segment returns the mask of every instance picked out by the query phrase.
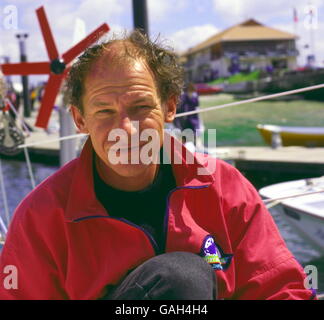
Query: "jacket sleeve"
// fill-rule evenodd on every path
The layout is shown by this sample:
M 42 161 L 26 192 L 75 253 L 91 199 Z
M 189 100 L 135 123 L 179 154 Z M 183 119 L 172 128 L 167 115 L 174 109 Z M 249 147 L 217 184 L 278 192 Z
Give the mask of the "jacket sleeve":
M 23 300 L 40 299 L 48 300 L 53 299 L 66 299 L 67 296 L 62 287 L 62 275 L 56 263 L 55 250 L 48 245 L 48 238 L 44 237 L 31 218 L 32 214 L 31 210 L 20 207 L 16 212 L 10 226 L 4 247 L 3 247 L 0 258 L 0 268 L 1 272 L 0 285 L 0 300 L 15 299 Z M 55 232 L 56 224 L 52 225 L 53 230 L 46 230 L 50 238 Z M 59 233 L 56 238 L 59 239 Z M 46 223 L 44 220 L 45 227 Z
M 253 186 L 235 169 L 231 174 L 231 178 L 227 177 L 227 184 L 231 187 L 226 187 L 223 199 L 232 199 L 224 202 L 225 209 L 228 214 L 228 219 L 230 228 L 232 247 L 234 255 L 235 267 L 235 286 L 234 299 L 249 299 L 253 300 L 260 299 L 273 299 L 280 300 L 284 299 L 297 300 L 312 299 L 316 297 L 312 291 L 304 288 L 304 280 L 306 276 L 302 268 L 293 256 L 286 246 L 271 215 L 264 205 L 262 200 Z

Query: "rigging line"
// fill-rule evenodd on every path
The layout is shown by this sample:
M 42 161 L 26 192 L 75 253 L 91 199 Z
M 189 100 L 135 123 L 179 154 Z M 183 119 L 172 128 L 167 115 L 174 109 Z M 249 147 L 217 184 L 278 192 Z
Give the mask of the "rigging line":
M 28 136 L 30 136 L 31 132 L 26 125 L 23 118 L 20 116 L 18 112 L 14 106 L 8 98 L 6 98 L 5 101 L 5 103 L 8 103 L 10 107 L 15 114 L 17 119 L 19 119 L 20 120 L 21 124 L 26 131 Z
M 26 146 L 24 149 L 24 152 L 26 160 L 28 170 L 29 174 L 32 187 L 34 189 L 36 185 L 34 175 L 32 169 L 31 163 L 29 155 L 27 148 Z
M 211 111 L 237 105 L 245 104 L 274 98 L 297 93 L 324 88 L 324 84 L 321 84 L 317 85 L 286 91 L 279 93 L 248 99 L 234 102 L 217 106 L 214 106 L 201 109 L 197 109 L 193 111 L 191 111 L 180 113 L 175 115 L 175 117 L 181 117 L 204 112 Z
M 73 134 L 75 135 L 70 135 L 58 138 L 48 140 L 33 142 L 25 144 L 19 145 L 18 148 L 24 148 L 33 146 L 38 145 L 50 143 L 66 140 L 71 139 L 84 137 L 89 135 L 87 134 Z
M 8 231 L 6 226 L 1 216 L 0 218 L 0 225 L 5 234 L 6 235 Z
M 244 104 L 273 98 L 292 94 L 302 92 L 319 89 L 324 87 L 324 83 L 319 85 L 316 85 L 298 89 L 283 92 L 275 94 L 264 96 L 254 98 L 245 100 L 238 101 L 222 105 L 210 107 L 182 113 L 176 114 L 175 117 L 181 117 L 189 115 L 194 114 L 210 111 L 236 105 Z M 23 144 L 18 146 L 18 148 L 22 148 L 49 143 L 66 140 L 76 138 L 87 136 L 89 134 L 75 134 L 58 138 L 49 140 L 34 142 L 27 144 Z
M 2 167 L 2 161 L 0 156 L 0 178 L 1 190 L 4 206 L 5 214 L 7 225 L 9 225 L 10 220 L 10 216 L 9 211 L 7 197 L 5 185 L 4 183 L 4 179 Z M 5 226 L 1 218 L 0 222 L 1 226 L 1 227 Z M 4 231 L 7 232 L 7 228 L 5 227 Z
M 294 198 L 311 195 L 315 194 L 324 193 L 324 189 L 322 189 L 320 190 L 314 191 L 301 193 L 288 196 L 280 197 L 276 198 L 268 199 L 263 200 L 263 201 L 266 205 L 268 209 L 273 207 L 274 206 L 278 204 L 283 200 L 287 199 Z

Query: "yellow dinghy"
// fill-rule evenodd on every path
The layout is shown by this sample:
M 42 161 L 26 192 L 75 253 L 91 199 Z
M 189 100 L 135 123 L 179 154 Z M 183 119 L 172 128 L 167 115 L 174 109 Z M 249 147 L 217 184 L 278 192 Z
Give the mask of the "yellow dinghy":
M 324 147 L 324 127 L 292 127 L 286 126 L 268 125 L 264 125 L 258 124 L 257 128 L 266 143 L 273 146 L 293 146 L 316 147 Z

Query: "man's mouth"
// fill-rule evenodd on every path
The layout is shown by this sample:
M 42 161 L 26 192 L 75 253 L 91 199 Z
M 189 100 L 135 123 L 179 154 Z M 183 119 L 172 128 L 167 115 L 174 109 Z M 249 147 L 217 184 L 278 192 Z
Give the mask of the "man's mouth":
M 140 149 L 143 146 L 137 145 L 135 146 L 131 146 L 127 147 L 129 146 L 114 148 L 113 147 L 109 149 L 111 150 L 109 151 L 116 152 L 120 151 L 121 152 L 132 151 Z

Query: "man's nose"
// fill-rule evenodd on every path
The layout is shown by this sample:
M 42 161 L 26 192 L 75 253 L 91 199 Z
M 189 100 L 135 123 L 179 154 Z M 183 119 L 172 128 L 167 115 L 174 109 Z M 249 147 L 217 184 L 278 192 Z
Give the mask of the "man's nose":
M 139 126 L 138 121 L 131 120 L 131 119 L 128 115 L 124 115 L 120 117 L 120 121 L 119 128 L 125 130 L 128 135 L 130 135 L 130 136 L 138 133 L 138 130 Z

